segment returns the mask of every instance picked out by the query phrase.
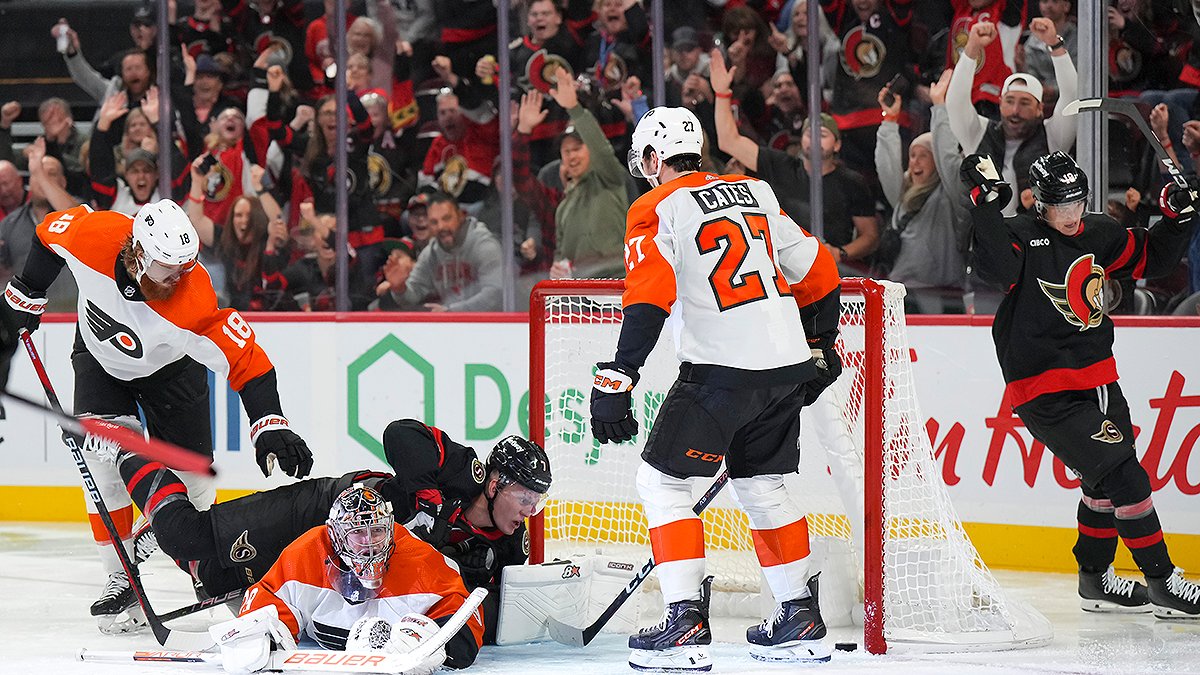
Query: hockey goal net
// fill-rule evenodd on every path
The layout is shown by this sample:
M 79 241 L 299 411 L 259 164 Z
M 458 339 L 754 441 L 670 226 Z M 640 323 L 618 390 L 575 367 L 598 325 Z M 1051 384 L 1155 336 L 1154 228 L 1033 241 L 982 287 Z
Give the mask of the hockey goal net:
M 830 625 L 862 623 L 866 648 L 873 653 L 906 647 L 921 651 L 1007 649 L 1045 644 L 1052 634 L 1048 621 L 1033 609 L 1006 596 L 973 547 L 950 502 L 924 428 L 912 378 L 903 306 L 904 288 L 900 284 L 853 279 L 843 281 L 841 330 L 838 345 L 845 369 L 838 382 L 804 413 L 800 472 L 788 478 L 791 495 L 806 509 L 816 568 L 821 570 L 821 609 Z M 591 437 L 588 408 L 595 362 L 612 359 L 621 325 L 621 280 L 560 280 L 539 283 L 532 295 L 530 309 L 530 438 L 543 439 L 555 475 L 544 513 L 532 523 L 532 562 L 583 552 L 625 556 L 640 563 L 650 556 L 647 528 L 633 480 L 643 446 L 678 368 L 669 322 L 634 391 L 634 413 L 641 426 L 637 437 L 628 443 L 601 445 Z M 723 594 L 757 594 L 762 582 L 746 519 L 725 490 L 704 513 L 708 571 L 716 577 L 714 589 Z M 698 480 L 695 489 L 697 498 L 712 481 Z

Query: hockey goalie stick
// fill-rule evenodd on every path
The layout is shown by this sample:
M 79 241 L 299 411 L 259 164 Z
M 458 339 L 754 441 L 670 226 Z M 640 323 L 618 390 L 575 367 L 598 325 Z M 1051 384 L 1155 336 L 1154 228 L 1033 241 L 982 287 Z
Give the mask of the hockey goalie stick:
M 487 595 L 487 589 L 479 588 L 470 594 L 463 604 L 435 634 L 412 651 L 402 654 L 392 654 L 380 652 L 354 652 L 319 650 L 295 650 L 273 652 L 265 671 L 316 671 L 327 672 L 409 674 L 431 672 L 441 665 L 426 662 L 459 632 Z M 142 650 L 130 652 L 112 651 L 95 651 L 81 649 L 77 657 L 80 661 L 104 662 L 175 663 L 203 663 L 220 664 L 222 660 L 219 652 L 210 651 L 164 650 L 160 651 Z
M 1075 100 L 1066 105 L 1062 112 L 1066 115 L 1075 115 L 1082 111 L 1094 111 L 1111 113 L 1123 116 L 1133 121 L 1149 143 L 1157 158 L 1165 167 L 1172 180 L 1180 187 L 1188 189 L 1188 184 L 1181 171 L 1174 163 L 1158 138 L 1154 133 L 1133 100 L 1114 98 L 1086 98 Z
M 140 578 L 137 567 L 132 563 L 82 453 L 84 436 L 60 425 L 63 440 L 82 476 L 85 490 L 93 503 L 113 545 L 114 551 L 127 575 L 133 592 L 157 641 L 161 645 L 176 649 L 194 650 L 208 648 L 216 644 L 207 633 L 184 632 L 168 628 L 153 611 Z M 20 337 L 42 384 L 46 395 L 53 409 L 60 414 L 65 414 L 50 381 L 30 334 L 22 328 Z
M 657 565 L 652 555 L 628 584 L 614 599 L 593 623 L 583 628 L 574 627 L 552 617 L 547 620 L 550 637 L 559 643 L 579 647 L 583 647 L 589 644 L 641 585 Z M 716 497 L 729 481 L 728 471 L 725 469 L 691 509 L 698 517 Z

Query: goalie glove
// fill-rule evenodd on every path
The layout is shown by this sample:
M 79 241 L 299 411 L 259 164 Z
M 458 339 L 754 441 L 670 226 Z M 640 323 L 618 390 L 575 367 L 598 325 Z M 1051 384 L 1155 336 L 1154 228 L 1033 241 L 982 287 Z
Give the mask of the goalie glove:
M 1007 182 L 1003 181 L 991 158 L 982 154 L 973 154 L 966 157 L 961 164 L 960 171 L 961 178 L 969 193 L 972 203 L 977 206 L 986 203 L 994 203 L 1001 207 L 1007 204 L 1012 198 L 1012 188 Z
M 1160 210 L 1166 217 L 1176 219 L 1189 219 L 1197 213 L 1197 203 L 1200 199 L 1200 179 L 1194 174 L 1186 175 L 1187 188 L 1182 187 L 1173 182 L 1165 184 L 1160 192 L 1159 201 Z
M 251 424 L 250 436 L 256 452 L 256 460 L 265 477 L 270 476 L 277 460 L 281 469 L 288 475 L 298 479 L 303 478 L 309 474 L 313 464 L 312 453 L 302 438 L 290 430 L 287 419 L 280 415 L 267 415 Z
M 590 405 L 592 436 L 601 443 L 612 442 L 617 443 L 631 440 L 638 431 L 638 422 L 633 418 L 630 393 L 640 378 L 637 370 L 621 366 L 614 362 L 597 362 Z
M 296 650 L 297 646 L 291 631 L 279 618 L 277 606 L 271 604 L 230 620 L 210 626 L 209 633 L 221 650 L 222 666 L 226 672 L 240 675 L 260 671 L 269 664 L 271 652 L 275 649 L 286 650 Z

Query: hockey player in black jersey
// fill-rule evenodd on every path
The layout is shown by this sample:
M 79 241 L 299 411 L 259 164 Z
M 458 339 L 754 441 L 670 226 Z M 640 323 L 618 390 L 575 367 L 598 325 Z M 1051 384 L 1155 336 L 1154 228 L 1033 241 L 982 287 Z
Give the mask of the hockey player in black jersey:
M 1078 540 L 1073 550 L 1079 566 L 1079 592 L 1083 610 L 1101 612 L 1152 612 L 1159 618 L 1200 619 L 1200 586 L 1185 579 L 1171 561 L 1153 503 L 1148 475 L 1137 459 L 1128 404 L 1121 392 L 1113 353 L 1114 327 L 1106 312 L 1104 284 L 1114 278 L 1150 278 L 1171 272 L 1178 264 L 1191 237 L 1200 204 L 1200 179 L 1189 175 L 1186 189 L 1171 182 L 1163 188 L 1159 201 L 1164 217 L 1154 227 L 1126 229 L 1107 215 L 1084 213 L 1089 192 L 1087 176 L 1069 155 L 1058 151 L 1037 159 L 1030 168 L 1030 182 L 1036 201 L 1036 211 L 1007 218 L 1000 215 L 1012 192 L 988 157 L 970 154 L 960 169 L 972 199 L 974 263 L 980 277 L 1006 294 L 994 319 L 992 332 L 1006 385 L 1006 397 L 1029 431 L 1081 478 L 1082 497 L 1078 507 Z M 1115 576 L 1111 567 L 1119 536 L 1145 577 L 1146 585 Z
M 525 519 L 539 512 L 552 481 L 548 458 L 541 446 L 514 435 L 503 439 L 495 446 L 484 464 L 473 449 L 455 442 L 440 430 L 410 418 L 391 422 L 383 434 L 385 456 L 395 475 L 367 470 L 349 472 L 339 477 L 313 478 L 217 504 L 202 512 L 188 501 L 186 489 L 175 473 L 160 463 L 106 446 L 104 460 L 115 462 L 132 499 L 149 519 L 160 547 L 214 597 L 259 581 L 289 543 L 312 528 L 324 524 L 335 497 L 356 482 L 378 490 L 392 503 L 396 521 L 456 562 L 468 589 L 487 587 L 490 592 L 484 603 L 485 643 L 494 643 L 501 567 L 525 563 L 530 549 Z

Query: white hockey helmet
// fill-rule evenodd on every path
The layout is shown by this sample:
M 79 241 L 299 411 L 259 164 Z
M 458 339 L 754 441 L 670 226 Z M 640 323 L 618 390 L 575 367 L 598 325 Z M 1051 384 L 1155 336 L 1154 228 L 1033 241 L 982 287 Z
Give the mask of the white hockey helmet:
M 338 559 L 328 561 L 327 574 L 334 588 L 348 599 L 360 601 L 374 597 L 381 585 L 395 545 L 393 531 L 394 518 L 392 505 L 380 492 L 361 483 L 355 483 L 342 492 L 331 507 L 327 523 L 331 546 Z
M 638 123 L 633 133 L 628 158 L 628 169 L 635 178 L 644 178 L 656 187 L 663 163 L 672 157 L 689 154 L 701 155 L 703 143 L 703 135 L 698 118 L 685 107 L 657 107 L 648 111 Z M 653 150 L 657 157 L 657 167 L 653 175 L 648 174 L 643 162 L 648 150 Z
M 132 229 L 132 237 L 135 250 L 140 246 L 141 251 L 138 261 L 138 279 L 144 274 L 157 283 L 170 283 L 194 267 L 199 250 L 199 237 L 189 218 L 179 205 L 167 198 L 156 202 L 143 205 L 134 218 Z

